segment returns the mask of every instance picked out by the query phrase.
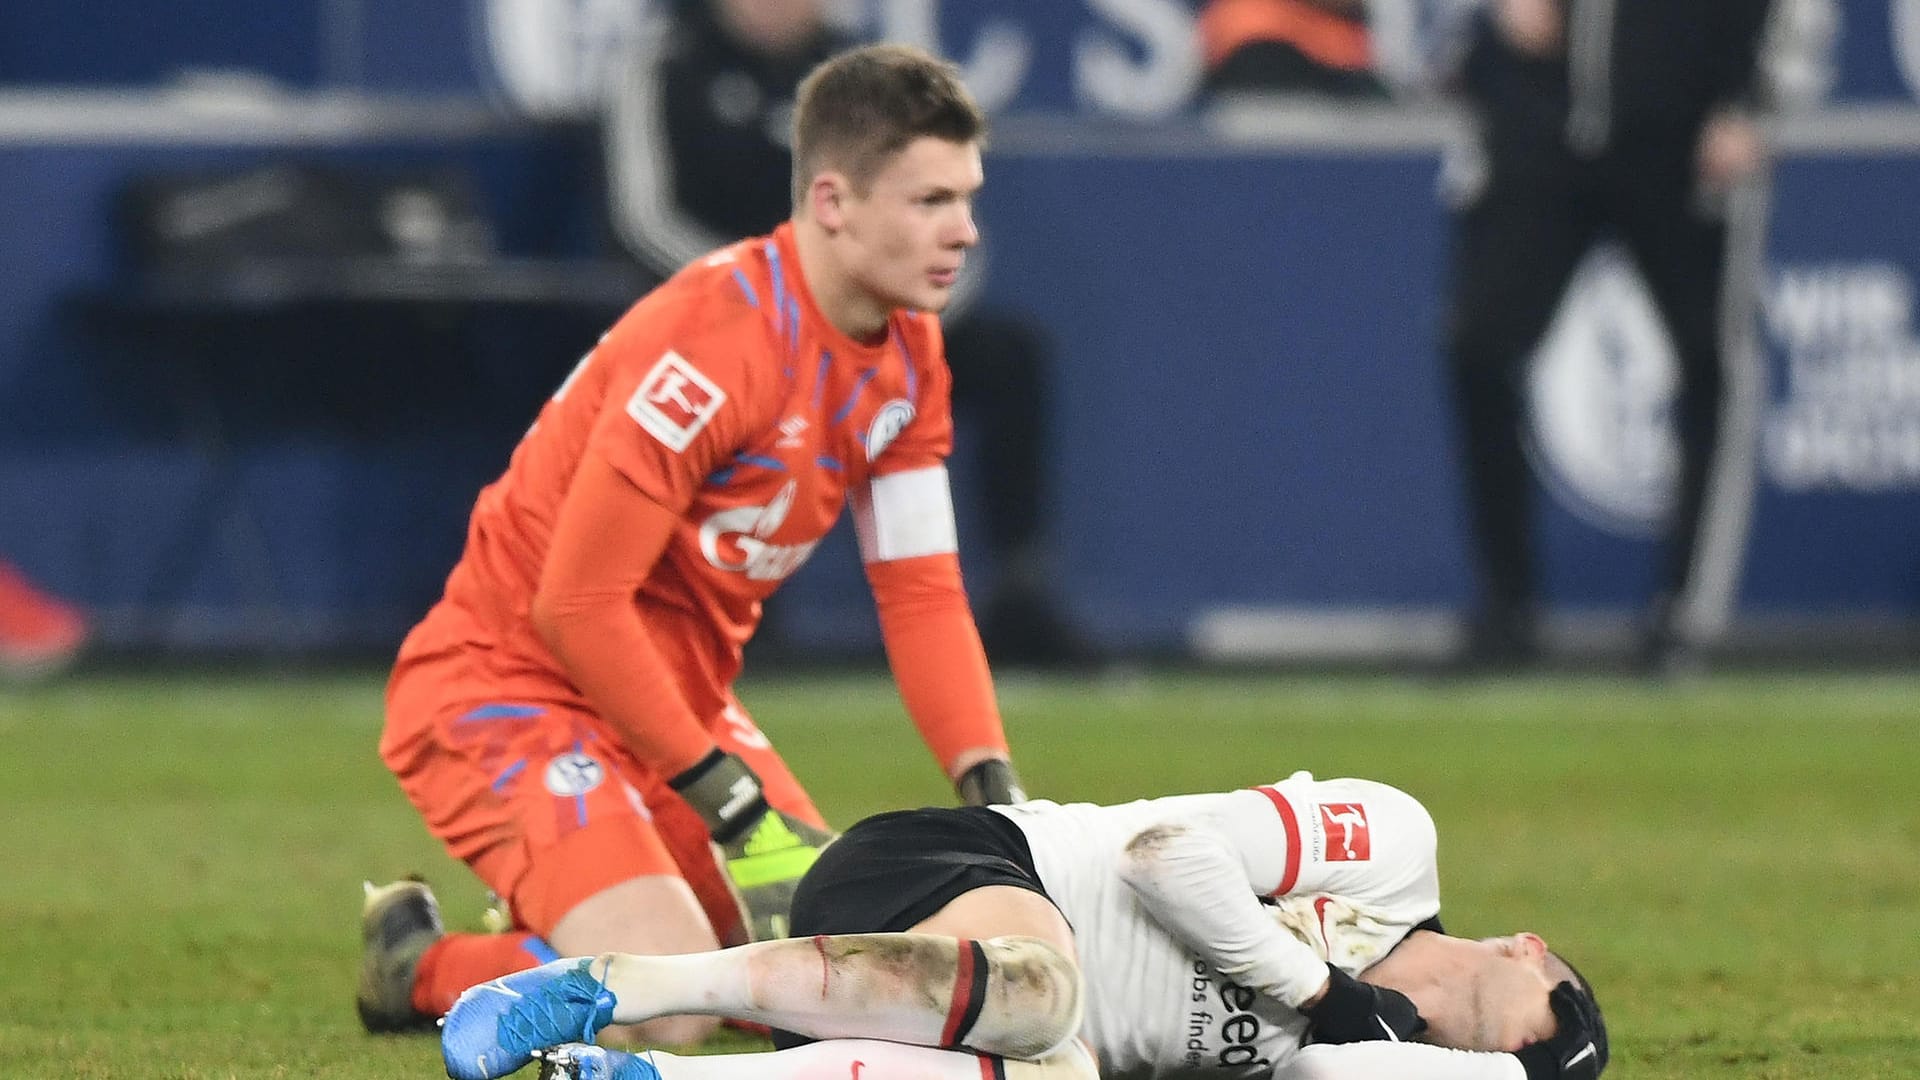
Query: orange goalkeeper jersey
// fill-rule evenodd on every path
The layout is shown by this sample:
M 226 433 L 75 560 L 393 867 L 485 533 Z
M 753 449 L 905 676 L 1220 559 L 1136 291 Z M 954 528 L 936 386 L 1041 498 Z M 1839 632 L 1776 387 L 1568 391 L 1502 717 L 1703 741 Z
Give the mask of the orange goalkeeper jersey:
M 533 700 L 580 700 L 564 668 L 535 632 L 529 614 L 559 508 L 584 455 L 599 454 L 642 493 L 680 517 L 665 552 L 633 599 L 694 715 L 719 716 L 741 662 L 741 648 L 760 620 L 761 601 L 802 565 L 833 525 L 844 502 L 872 497 L 875 482 L 942 467 L 952 440 L 948 377 L 937 320 L 928 314 L 894 312 L 884 341 L 868 345 L 843 335 L 818 311 L 801 275 L 790 224 L 772 233 L 724 248 L 688 267 L 628 311 L 569 375 L 515 450 L 505 474 L 477 497 L 465 550 L 439 603 L 403 646 L 401 661 L 458 646 L 479 650 L 493 694 Z M 950 507 L 944 540 L 909 534 L 868 560 L 952 553 Z M 985 735 L 972 743 L 1004 743 L 989 686 L 984 703 L 968 702 Z M 390 717 L 389 742 L 402 735 L 390 725 L 427 722 Z

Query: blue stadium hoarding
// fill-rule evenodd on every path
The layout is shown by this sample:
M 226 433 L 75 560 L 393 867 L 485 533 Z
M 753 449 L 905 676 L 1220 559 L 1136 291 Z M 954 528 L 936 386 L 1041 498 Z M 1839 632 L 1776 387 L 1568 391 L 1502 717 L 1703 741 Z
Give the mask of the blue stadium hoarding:
M 993 253 L 989 300 L 1030 308 L 1060 346 L 1056 514 L 1061 582 L 1091 631 L 1114 645 L 1286 653 L 1347 634 L 1359 652 L 1445 648 L 1447 625 L 1469 596 L 1449 413 L 1435 349 L 1446 226 L 1433 187 L 1444 130 L 1415 117 L 1308 121 L 1261 140 L 1209 116 L 1148 121 L 1190 74 L 1168 42 L 1170 3 L 895 2 L 853 11 L 871 29 L 932 40 L 964 60 L 1004 107 L 982 217 Z M 201 30 L 105 20 L 95 41 L 72 43 L 57 10 L 36 0 L 0 10 L 0 28 L 38 32 L 73 64 L 4 55 L 1 71 L 70 84 L 152 85 L 182 68 L 250 64 L 294 86 L 450 96 L 388 99 L 351 115 L 295 95 L 255 110 L 205 110 L 165 98 L 0 97 L 0 190 L 33 213 L 0 213 L 0 487 L 29 512 L 0 516 L 0 549 L 108 616 L 110 631 L 176 644 L 359 642 L 393 635 L 438 589 L 473 488 L 499 465 L 493 448 L 455 431 L 375 447 L 294 437 L 240 448 L 230 477 L 213 476 L 197 449 L 130 428 L 115 381 L 131 369 L 63 311 L 65 300 L 111 283 L 119 269 L 107 212 L 115 186 L 133 170 L 233 165 L 288 152 L 377 162 L 456 159 L 479 174 L 511 240 L 565 250 L 568 215 L 590 214 L 592 155 L 505 117 L 577 111 L 590 89 L 567 59 L 608 55 L 636 6 L 586 0 L 289 4 L 269 31 L 251 17 L 218 24 L 258 35 L 258 48 L 206 34 L 219 0 L 190 3 Z M 1920 618 L 1920 411 L 1912 305 L 1920 271 L 1920 146 L 1911 112 L 1916 0 L 1846 5 L 1831 87 L 1837 110 L 1791 121 L 1766 215 L 1770 238 L 1751 263 L 1761 303 L 1746 325 L 1747 459 L 1727 490 L 1716 574 L 1731 626 Z M 1559 417 L 1538 439 L 1549 599 L 1562 610 L 1621 613 L 1649 590 L 1667 454 L 1659 332 L 1604 254 L 1570 316 L 1575 344 L 1543 358 L 1545 399 L 1607 406 Z M 787 617 L 842 643 L 872 639 L 856 562 L 843 544 L 795 581 Z M 233 485 L 194 560 L 170 565 L 219 483 Z M 964 505 L 987 482 L 961 460 L 955 476 Z

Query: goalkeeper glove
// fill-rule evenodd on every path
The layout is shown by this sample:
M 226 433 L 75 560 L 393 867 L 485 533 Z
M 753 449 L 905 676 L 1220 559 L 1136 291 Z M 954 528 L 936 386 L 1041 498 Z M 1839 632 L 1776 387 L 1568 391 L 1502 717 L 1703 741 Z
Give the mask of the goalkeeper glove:
M 668 782 L 702 818 L 719 853 L 721 866 L 743 906 L 752 938 L 757 941 L 787 936 L 789 911 L 799 880 L 818 857 L 819 852 L 834 835 L 769 807 L 759 780 L 741 759 L 716 749 L 701 761 Z
M 1365 983 L 1329 963 L 1329 979 L 1326 991 L 1315 1004 L 1302 1006 L 1300 1010 L 1310 1021 L 1310 1036 L 1318 1043 L 1349 1043 L 1367 1041 L 1404 1041 L 1428 1027 L 1411 1001 L 1398 991 Z
M 1024 802 L 1028 798 L 1011 764 L 1005 759 L 994 758 L 981 761 L 969 768 L 955 783 L 956 790 L 965 805 L 978 806 Z
M 1606 1063 L 1604 1029 L 1592 998 L 1576 990 L 1572 983 L 1563 981 L 1550 992 L 1549 1001 L 1558 1024 L 1555 1034 L 1546 1040 L 1527 1046 L 1516 1053 L 1529 1080 L 1596 1080 Z

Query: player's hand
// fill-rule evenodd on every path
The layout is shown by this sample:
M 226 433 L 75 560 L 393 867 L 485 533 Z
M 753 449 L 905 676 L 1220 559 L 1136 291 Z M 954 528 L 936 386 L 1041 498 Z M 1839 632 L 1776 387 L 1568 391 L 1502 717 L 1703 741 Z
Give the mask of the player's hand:
M 1398 991 L 1365 983 L 1329 964 L 1329 982 L 1318 1002 L 1302 1006 L 1300 1011 L 1310 1020 L 1309 1035 L 1313 1041 L 1321 1043 L 1348 1043 L 1368 1041 L 1404 1041 L 1428 1027 L 1411 1001 Z
M 1596 1009 L 1589 998 L 1577 992 L 1571 983 L 1563 981 L 1550 992 L 1549 1001 L 1558 1024 L 1555 1034 L 1547 1040 L 1527 1046 L 1516 1053 L 1529 1080 L 1595 1080 L 1606 1063 L 1605 1051 L 1601 1048 L 1604 1030 Z
M 963 773 L 955 783 L 956 791 L 965 805 L 975 806 L 1026 802 L 1027 796 L 1012 765 L 1006 759 L 990 758 L 978 762 Z
M 789 930 L 789 913 L 799 881 L 834 835 L 780 812 L 769 810 L 744 836 L 733 842 L 717 845 L 727 877 L 743 903 L 751 936 L 756 941 L 787 937 Z
M 668 782 L 703 819 L 712 837 L 720 864 L 741 901 L 754 941 L 786 936 L 790 906 L 798 882 L 834 834 L 769 808 L 760 781 L 740 758 L 717 750 Z

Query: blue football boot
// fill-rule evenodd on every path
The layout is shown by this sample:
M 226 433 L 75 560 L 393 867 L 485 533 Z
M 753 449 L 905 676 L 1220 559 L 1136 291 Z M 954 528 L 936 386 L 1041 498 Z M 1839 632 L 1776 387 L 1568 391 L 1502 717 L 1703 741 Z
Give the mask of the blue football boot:
M 534 1051 L 567 1043 L 589 1041 L 611 1022 L 616 999 L 590 971 L 591 958 L 568 958 L 525 970 L 472 987 L 463 992 L 443 1021 L 441 1036 L 444 1064 L 452 1080 L 495 1080 L 522 1068 L 532 1060 Z

